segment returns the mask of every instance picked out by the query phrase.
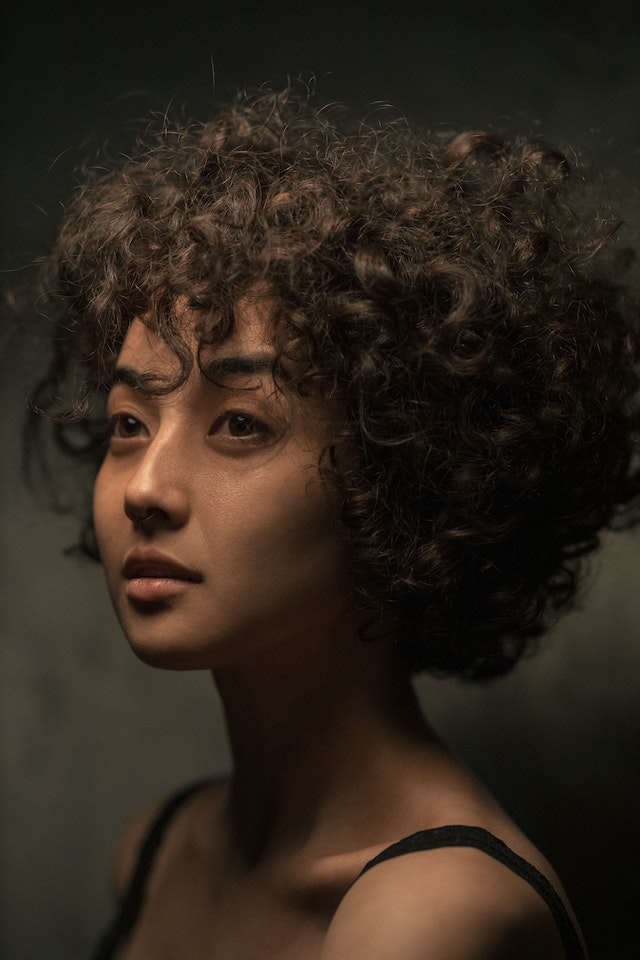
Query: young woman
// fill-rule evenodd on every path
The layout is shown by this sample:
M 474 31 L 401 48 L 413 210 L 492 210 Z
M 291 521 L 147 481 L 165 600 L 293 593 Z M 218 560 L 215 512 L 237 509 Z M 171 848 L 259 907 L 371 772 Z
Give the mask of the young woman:
M 480 678 L 506 671 L 575 592 L 580 559 L 638 498 L 631 453 L 638 430 L 635 307 L 602 250 L 609 231 L 581 207 L 565 157 L 541 145 L 470 133 L 432 145 L 397 123 L 345 132 L 328 115 L 285 93 L 238 100 L 207 125 L 160 133 L 117 169 L 91 177 L 69 208 L 42 277 L 42 297 L 57 325 L 52 366 L 36 397 L 65 452 L 97 468 L 92 516 L 84 529 L 84 548 L 101 558 L 117 614 L 133 650 L 146 662 L 163 668 L 212 670 L 223 703 L 234 762 L 229 781 L 199 784 L 142 813 L 124 834 L 116 860 L 119 913 L 94 955 L 139 960 L 516 960 L 575 960 L 586 956 L 578 927 L 554 869 L 494 800 L 438 739 L 418 710 L 409 676 L 422 668 Z

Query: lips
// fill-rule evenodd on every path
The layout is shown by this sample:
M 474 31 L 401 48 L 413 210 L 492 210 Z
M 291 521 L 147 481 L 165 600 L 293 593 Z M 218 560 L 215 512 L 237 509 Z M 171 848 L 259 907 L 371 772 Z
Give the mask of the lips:
M 149 551 L 132 550 L 126 557 L 122 569 L 122 576 L 127 581 L 126 592 L 128 598 L 134 602 L 144 604 L 158 604 L 177 597 L 193 586 L 202 582 L 204 578 L 198 571 L 188 568 L 174 558 L 155 550 Z

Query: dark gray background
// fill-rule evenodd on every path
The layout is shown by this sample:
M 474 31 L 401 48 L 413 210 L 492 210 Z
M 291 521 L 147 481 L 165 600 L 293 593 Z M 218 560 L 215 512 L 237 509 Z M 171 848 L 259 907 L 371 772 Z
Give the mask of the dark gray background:
M 13 1 L 2 28 L 1 264 L 7 276 L 19 277 L 50 235 L 62 200 L 73 184 L 73 167 L 106 138 L 118 144 L 133 120 L 173 104 L 204 117 L 211 102 L 213 60 L 218 98 L 241 85 L 282 84 L 287 76 L 316 74 L 321 99 L 338 99 L 359 107 L 387 100 L 428 127 L 494 126 L 539 135 L 574 147 L 599 170 L 632 226 L 639 223 L 640 125 L 640 16 L 636 2 L 580 3 L 457 0 L 379 5 L 362 2 L 203 4 L 51 4 Z M 76 535 L 73 517 L 56 517 L 23 490 L 19 477 L 18 427 L 33 361 L 33 345 L 18 335 L 4 350 L 2 370 L 1 676 L 2 957 L 8 960 L 71 960 L 83 957 L 108 912 L 107 860 L 119 827 L 138 807 L 191 778 L 224 770 L 228 759 L 209 676 L 155 673 L 134 660 L 121 638 L 102 591 L 99 569 L 60 554 Z M 426 679 L 418 684 L 428 715 L 484 778 L 556 865 L 574 901 L 595 958 L 636 958 L 640 884 L 638 763 L 640 751 L 640 546 L 637 535 L 608 540 L 595 564 L 585 605 L 552 633 L 536 658 L 507 679 L 478 689 Z

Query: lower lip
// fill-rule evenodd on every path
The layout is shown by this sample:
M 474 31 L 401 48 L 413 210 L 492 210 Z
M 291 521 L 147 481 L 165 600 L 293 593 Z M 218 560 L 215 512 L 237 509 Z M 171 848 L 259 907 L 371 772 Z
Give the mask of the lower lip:
M 170 600 L 182 595 L 198 583 L 197 581 L 160 577 L 139 577 L 127 581 L 126 594 L 131 601 L 138 603 L 159 603 Z

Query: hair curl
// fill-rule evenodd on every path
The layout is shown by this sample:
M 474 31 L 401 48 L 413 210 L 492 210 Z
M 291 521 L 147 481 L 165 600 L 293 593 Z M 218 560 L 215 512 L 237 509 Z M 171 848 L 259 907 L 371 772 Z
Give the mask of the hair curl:
M 479 678 L 507 670 L 556 611 L 571 605 L 581 558 L 597 546 L 599 531 L 627 517 L 640 488 L 632 450 L 638 434 L 636 304 L 610 264 L 598 266 L 608 230 L 572 200 L 574 177 L 563 154 L 537 143 L 472 131 L 430 145 L 401 121 L 352 129 L 290 92 L 240 97 L 208 124 L 149 133 L 131 160 L 90 175 L 70 205 L 41 276 L 41 301 L 56 323 L 55 356 L 35 399 L 38 406 L 57 417 L 57 444 L 97 466 L 101 453 L 101 426 L 92 413 L 92 399 L 102 393 L 133 316 L 163 316 L 162 333 L 181 351 L 170 308 L 183 296 L 205 319 L 203 337 L 223 338 L 233 325 L 233 306 L 244 293 L 262 284 L 273 298 L 284 352 L 303 361 L 298 389 L 330 388 L 341 398 L 346 417 L 322 461 L 323 477 L 340 491 L 358 593 L 367 607 L 392 607 L 401 625 L 401 644 L 412 669 L 430 668 Z

